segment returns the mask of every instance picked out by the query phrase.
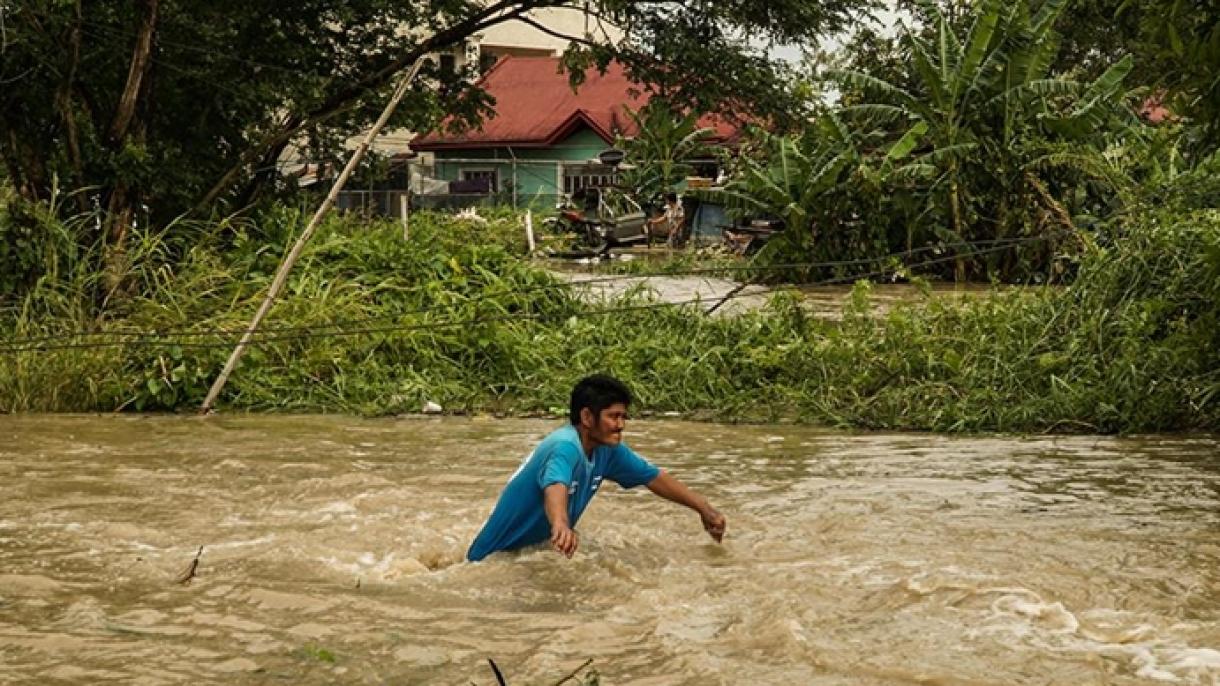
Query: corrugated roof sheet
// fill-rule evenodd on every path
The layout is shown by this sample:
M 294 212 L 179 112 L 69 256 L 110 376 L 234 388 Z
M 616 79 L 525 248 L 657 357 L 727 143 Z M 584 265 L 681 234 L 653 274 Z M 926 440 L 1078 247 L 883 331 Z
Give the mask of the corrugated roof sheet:
M 609 144 L 617 134 L 631 136 L 637 133 L 624 108 L 638 109 L 649 101 L 648 94 L 632 93 L 633 85 L 627 78 L 621 65 L 612 62 L 604 75 L 592 68 L 586 73 L 586 81 L 574 92 L 570 85 L 568 74 L 559 72 L 560 60 L 556 57 L 527 57 L 505 56 L 480 80 L 480 86 L 495 98 L 495 115 L 486 119 L 480 128 L 457 134 L 433 132 L 420 136 L 410 144 L 414 150 L 428 150 L 511 146 L 520 147 L 547 147 L 558 143 L 583 126 L 587 126 Z M 735 136 L 738 129 L 720 118 L 705 117 L 698 123 L 716 130 L 715 139 L 726 140 Z

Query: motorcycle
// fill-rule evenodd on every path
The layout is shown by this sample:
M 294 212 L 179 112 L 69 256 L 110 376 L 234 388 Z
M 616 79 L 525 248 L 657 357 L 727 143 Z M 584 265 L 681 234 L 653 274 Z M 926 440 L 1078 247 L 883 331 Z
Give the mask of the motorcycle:
M 563 235 L 570 237 L 570 248 L 559 253 L 560 257 L 607 257 L 613 248 L 627 246 L 648 240 L 647 217 L 638 203 L 617 189 L 606 187 L 585 187 L 563 199 L 557 207 L 557 216 L 544 220 L 544 226 L 554 234 Z

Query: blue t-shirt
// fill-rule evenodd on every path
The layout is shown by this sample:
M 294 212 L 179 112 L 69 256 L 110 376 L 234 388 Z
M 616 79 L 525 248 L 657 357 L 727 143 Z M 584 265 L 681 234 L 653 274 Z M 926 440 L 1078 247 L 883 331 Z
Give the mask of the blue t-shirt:
M 550 538 L 550 524 L 545 515 L 543 489 L 559 482 L 568 486 L 568 513 L 570 526 L 574 526 L 605 478 L 625 488 L 646 484 L 658 476 L 660 470 L 639 456 L 624 444 L 596 447 L 591 458 L 585 456 L 576 427 L 569 424 L 548 435 L 510 478 L 491 515 L 467 552 L 467 560 L 477 561 L 496 551 L 512 549 L 545 541 Z

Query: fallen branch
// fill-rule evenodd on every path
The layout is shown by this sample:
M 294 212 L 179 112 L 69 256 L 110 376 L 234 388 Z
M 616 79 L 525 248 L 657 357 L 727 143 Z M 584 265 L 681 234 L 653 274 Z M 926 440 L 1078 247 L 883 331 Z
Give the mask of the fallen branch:
M 493 659 L 489 658 L 487 660 L 498 682 L 499 686 L 507 686 L 506 682 L 501 672 L 496 664 Z
M 200 546 L 195 557 L 180 574 L 176 578 L 174 582 L 183 585 L 188 585 L 195 576 L 203 549 L 203 546 Z
M 593 662 L 593 658 L 589 658 L 581 665 L 566 676 L 556 682 L 553 686 L 560 686 L 576 677 L 576 676 Z

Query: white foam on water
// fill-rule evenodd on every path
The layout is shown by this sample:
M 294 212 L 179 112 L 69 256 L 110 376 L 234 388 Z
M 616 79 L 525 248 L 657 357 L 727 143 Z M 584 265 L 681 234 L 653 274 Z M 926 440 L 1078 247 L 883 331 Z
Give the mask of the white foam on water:
M 277 535 L 271 534 L 251 539 L 230 541 L 219 543 L 206 544 L 205 548 L 209 550 L 228 550 L 261 545 L 273 542 L 277 539 Z M 195 548 L 190 549 L 195 551 Z
M 335 501 L 319 507 L 316 511 L 323 514 L 355 514 L 358 510 L 352 503 L 345 501 Z
M 1136 675 L 1168 681 L 1183 681 L 1194 684 L 1211 684 L 1220 683 L 1220 651 L 1208 648 L 1178 647 L 1145 648 L 1139 651 L 1133 660 L 1139 667 Z
M 1031 592 L 1031 595 L 1002 595 L 992 603 L 992 612 L 998 615 L 1007 614 L 1021 616 L 1037 622 L 1051 632 L 1072 634 L 1076 633 L 1080 627 L 1079 619 L 1060 602 L 1044 602 Z
M 1220 650 L 1186 645 L 1174 629 L 1190 629 L 1189 625 L 1159 628 L 1130 614 L 1101 609 L 1088 611 L 1082 614 L 1097 621 L 1083 621 L 1060 602 L 1044 600 L 1036 593 L 1027 589 L 1008 589 L 985 589 L 981 592 L 1006 591 L 992 602 L 990 619 L 995 629 L 1054 652 L 1076 652 L 1107 655 L 1113 658 L 1126 658 L 1134 676 L 1156 682 L 1208 685 L 1220 684 Z

